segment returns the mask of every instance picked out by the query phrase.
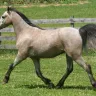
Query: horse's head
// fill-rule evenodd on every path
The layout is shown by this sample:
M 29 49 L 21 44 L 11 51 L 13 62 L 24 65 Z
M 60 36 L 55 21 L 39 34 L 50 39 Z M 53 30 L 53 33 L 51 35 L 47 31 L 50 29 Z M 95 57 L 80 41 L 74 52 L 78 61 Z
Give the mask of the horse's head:
M 11 19 L 11 15 L 10 6 L 9 8 L 8 6 L 7 11 L 4 12 L 0 19 L 0 29 L 4 28 L 11 24 L 12 23 Z

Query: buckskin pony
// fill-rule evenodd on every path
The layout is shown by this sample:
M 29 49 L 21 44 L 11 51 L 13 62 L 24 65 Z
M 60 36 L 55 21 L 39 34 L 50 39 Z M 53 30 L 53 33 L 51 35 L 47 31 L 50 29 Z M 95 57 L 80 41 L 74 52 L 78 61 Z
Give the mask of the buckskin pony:
M 66 54 L 66 58 L 67 64 L 66 72 L 60 80 L 56 86 L 56 88 L 60 88 L 63 86 L 64 82 L 69 75 L 73 70 L 73 60 L 83 68 L 88 74 L 92 86 L 96 88 L 96 82 L 94 78 L 92 73 L 91 66 L 85 62 L 82 56 L 82 49 L 84 45 L 85 47 L 86 42 L 85 42 L 86 40 L 84 36 L 87 35 L 86 32 L 79 32 L 79 30 L 69 27 L 59 28 L 52 30 L 45 29 L 47 30 L 45 30 L 41 28 L 30 22 L 30 20 L 22 13 L 11 7 L 9 7 L 8 6 L 7 11 L 5 11 L 1 17 L 0 22 L 0 29 L 7 27 L 9 25 L 13 25 L 14 30 L 16 34 L 16 46 L 18 50 L 18 53 L 14 61 L 9 67 L 7 73 L 6 73 L 3 81 L 4 83 L 8 83 L 10 75 L 12 71 L 15 67 L 17 65 L 28 57 L 32 59 L 34 64 L 37 76 L 46 84 L 51 88 L 55 86 L 54 85 L 51 81 L 51 80 L 43 76 L 41 71 L 40 68 L 40 58 L 51 58 L 61 54 L 64 53 Z M 63 67 L 65 66 L 60 66 Z

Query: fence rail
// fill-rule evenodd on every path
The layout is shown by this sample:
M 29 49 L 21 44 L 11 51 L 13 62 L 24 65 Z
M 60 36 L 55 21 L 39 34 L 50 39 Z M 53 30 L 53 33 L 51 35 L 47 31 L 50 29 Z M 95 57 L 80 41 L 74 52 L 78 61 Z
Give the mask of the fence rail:
M 34 20 L 30 19 L 33 24 L 68 24 L 69 22 L 70 26 L 75 27 L 73 26 L 77 23 L 96 23 L 96 18 L 74 18 L 72 15 L 72 17 L 64 19 L 42 19 Z M 8 40 L 9 41 L 15 41 L 16 40 L 15 36 L 2 36 L 1 34 L 0 39 L 0 49 L 16 49 L 15 45 L 12 44 L 8 45 L 4 45 L 3 46 L 2 41 Z M 5 29 L 1 29 L 0 32 L 0 33 L 5 32 L 14 32 L 14 29 L 12 28 L 3 28 Z

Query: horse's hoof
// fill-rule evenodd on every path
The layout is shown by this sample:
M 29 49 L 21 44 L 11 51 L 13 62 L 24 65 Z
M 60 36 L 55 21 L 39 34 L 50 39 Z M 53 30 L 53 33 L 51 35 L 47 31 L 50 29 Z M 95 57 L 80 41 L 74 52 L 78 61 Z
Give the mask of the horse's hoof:
M 51 83 L 48 85 L 49 89 L 55 88 L 54 84 L 52 83 Z
M 6 83 L 7 82 L 2 82 L 2 85 L 5 85 Z
M 3 81 L 3 85 L 4 84 L 8 83 L 9 79 L 9 77 L 5 77 Z
M 93 84 L 92 85 L 95 89 L 96 87 L 96 82 Z
M 56 85 L 56 87 L 54 88 L 58 89 L 62 89 L 63 86 Z
M 3 83 L 3 85 L 9 83 L 4 81 L 3 81 L 2 85 Z
M 3 85 L 8 83 L 8 81 L 7 80 L 3 80 L 2 85 L 3 83 Z

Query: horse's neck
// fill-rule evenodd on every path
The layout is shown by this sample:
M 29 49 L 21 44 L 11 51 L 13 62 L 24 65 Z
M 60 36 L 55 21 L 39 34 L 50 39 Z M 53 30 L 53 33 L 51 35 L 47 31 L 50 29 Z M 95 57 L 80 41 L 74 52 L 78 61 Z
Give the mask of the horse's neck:
M 19 15 L 15 13 L 14 16 L 13 18 L 12 16 L 12 22 L 14 29 L 14 30 L 16 34 L 17 35 L 22 34 L 23 30 L 24 30 L 29 26 Z
M 18 38 L 20 37 L 21 39 L 20 35 L 21 36 L 26 33 L 26 31 L 31 31 L 30 34 L 31 32 L 31 36 L 35 37 L 32 35 L 34 35 L 34 31 L 36 35 L 37 34 L 41 29 L 34 27 L 31 26 L 26 23 L 19 15 L 15 13 L 16 14 L 12 14 L 14 15 L 12 18 L 12 22 L 14 29 L 14 30 L 16 34 L 16 40 L 20 39 Z M 40 30 L 38 31 L 35 30 Z M 21 34 L 22 34 L 22 35 L 21 35 Z

